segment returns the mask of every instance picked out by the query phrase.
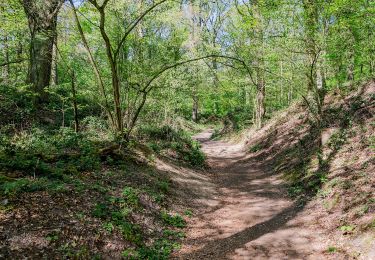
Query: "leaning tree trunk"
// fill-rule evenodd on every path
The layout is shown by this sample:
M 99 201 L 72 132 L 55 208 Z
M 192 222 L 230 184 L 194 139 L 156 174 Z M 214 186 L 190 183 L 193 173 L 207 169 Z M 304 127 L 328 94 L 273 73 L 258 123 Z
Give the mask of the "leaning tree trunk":
M 60 8 L 64 1 L 65 0 L 23 0 L 23 6 L 28 19 L 30 34 L 30 57 L 28 75 L 28 83 L 31 84 L 36 95 L 35 101 L 36 105 L 47 102 L 48 96 L 46 91 L 46 87 L 49 86 L 51 76 L 52 58 L 53 47 L 56 35 L 57 15 Z

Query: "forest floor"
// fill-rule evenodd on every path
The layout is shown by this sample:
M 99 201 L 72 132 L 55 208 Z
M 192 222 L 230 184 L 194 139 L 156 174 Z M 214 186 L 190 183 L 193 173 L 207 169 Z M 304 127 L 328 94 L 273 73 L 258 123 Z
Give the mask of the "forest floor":
M 322 232 L 312 223 L 313 217 L 310 212 L 300 213 L 305 210 L 303 206 L 290 200 L 287 196 L 287 192 L 281 179 L 272 174 L 272 170 L 267 163 L 250 158 L 244 151 L 242 145 L 223 141 L 211 141 L 212 130 L 207 130 L 194 137 L 202 143 L 202 149 L 206 153 L 209 165 L 211 167 L 212 179 L 215 184 L 215 192 L 203 199 L 201 211 L 189 221 L 190 225 L 187 234 L 187 238 L 177 258 L 190 259 L 316 259 L 327 258 L 327 246 L 323 239 Z

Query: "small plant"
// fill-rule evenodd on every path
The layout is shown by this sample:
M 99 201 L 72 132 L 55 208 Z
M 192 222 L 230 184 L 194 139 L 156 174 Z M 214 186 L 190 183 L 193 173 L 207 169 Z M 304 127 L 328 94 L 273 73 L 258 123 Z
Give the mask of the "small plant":
M 185 236 L 186 235 L 182 232 L 172 230 L 168 230 L 168 229 L 163 231 L 163 236 L 167 238 L 175 239 L 176 238 L 184 238 Z
M 109 208 L 107 204 L 101 203 L 97 203 L 92 213 L 93 216 L 99 218 L 103 218 L 107 216 L 109 211 Z
M 114 227 L 113 223 L 109 222 L 107 222 L 103 224 L 103 227 L 107 232 L 112 233 L 115 227 Z
M 193 215 L 192 211 L 190 210 L 185 210 L 184 213 L 185 216 L 192 217 Z
M 161 217 L 164 222 L 169 225 L 179 228 L 184 228 L 186 225 L 186 223 L 184 219 L 178 214 L 174 215 L 174 216 L 167 213 L 168 212 L 163 211 L 161 214 Z
M 121 221 L 117 223 L 118 227 L 123 235 L 125 239 L 136 244 L 137 245 L 141 245 L 142 243 L 142 235 L 140 226 L 132 224 L 132 223 L 125 221 Z
M 58 240 L 59 239 L 59 235 L 55 232 L 54 233 L 48 234 L 46 238 L 46 240 L 50 241 L 48 242 L 53 242 Z
M 362 215 L 366 214 L 369 210 L 369 205 L 366 204 L 366 205 L 361 206 L 359 210 L 358 209 L 358 214 L 361 215 Z
M 122 252 L 122 256 L 126 259 L 139 259 L 140 257 L 140 256 L 137 250 L 133 249 L 127 249 Z
M 150 197 L 157 203 L 160 204 L 164 202 L 166 195 L 164 193 L 153 191 L 155 190 L 148 189 L 147 192 Z
M 355 228 L 354 226 L 348 225 L 344 225 L 339 228 L 339 229 L 345 233 L 347 233 L 352 232 Z
M 79 212 L 75 214 L 78 219 L 80 220 L 84 220 L 85 216 L 85 214 L 81 212 Z
M 328 145 L 331 149 L 335 150 L 339 150 L 345 143 L 347 138 L 347 132 L 344 130 L 333 134 L 330 139 Z
M 328 247 L 328 250 L 326 250 L 330 253 L 333 253 L 337 252 L 337 248 L 332 246 Z
M 104 187 L 101 185 L 97 183 L 95 184 L 91 187 L 91 189 L 99 192 L 100 193 L 104 194 L 108 192 L 109 190 L 108 188 Z
M 137 206 L 139 203 L 139 198 L 138 196 L 139 192 L 138 190 L 131 187 L 125 187 L 123 190 L 122 194 L 127 204 L 131 205 L 132 206 Z
M 288 195 L 291 197 L 297 197 L 301 195 L 303 193 L 304 189 L 303 185 L 300 183 L 296 183 L 292 185 L 288 188 Z
M 145 247 L 147 246 L 142 247 L 138 250 L 140 258 L 141 259 L 154 259 L 167 260 L 172 252 L 175 250 L 180 248 L 180 244 L 178 243 L 173 242 L 168 239 L 164 238 L 163 238 L 156 241 L 155 242 L 151 247 Z
M 257 144 L 253 146 L 252 146 L 249 151 L 252 153 L 255 153 L 261 150 L 262 148 L 261 144 Z
M 164 193 L 168 193 L 169 191 L 169 184 L 167 180 L 161 180 L 156 183 L 156 184 L 159 190 Z

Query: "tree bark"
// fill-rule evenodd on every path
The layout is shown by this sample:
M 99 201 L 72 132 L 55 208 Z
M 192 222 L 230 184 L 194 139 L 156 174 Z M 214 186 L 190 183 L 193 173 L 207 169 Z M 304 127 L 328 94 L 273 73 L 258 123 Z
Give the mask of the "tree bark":
M 100 26 L 99 26 L 102 37 L 105 43 L 106 51 L 107 56 L 111 71 L 112 81 L 113 95 L 114 101 L 116 125 L 116 129 L 119 133 L 123 133 L 123 122 L 121 106 L 120 85 L 118 73 L 117 68 L 117 63 L 115 58 L 112 52 L 112 46 L 109 38 L 105 30 L 105 9 L 104 11 L 105 6 L 99 7 L 96 6 L 100 14 Z
M 215 89 L 214 92 L 214 110 L 217 115 L 219 112 L 219 87 L 218 69 L 217 60 L 218 59 L 214 58 L 212 60 L 213 74 L 214 72 L 213 79 L 213 84 Z M 215 48 L 215 43 L 214 46 Z
M 36 95 L 35 104 L 39 105 L 48 101 L 48 95 L 45 89 L 50 83 L 52 60 L 53 45 L 56 37 L 56 29 L 58 12 L 65 0 L 23 0 L 23 6 L 28 19 L 28 23 L 30 32 L 30 58 L 27 83 L 31 84 Z
M 79 131 L 79 125 L 78 112 L 78 108 L 76 94 L 75 77 L 75 73 L 73 69 L 72 74 L 71 82 L 72 92 L 72 98 L 73 108 L 74 116 L 75 128 L 75 132 L 78 133 Z
M 256 111 L 255 124 L 257 129 L 260 129 L 262 127 L 266 110 L 265 107 L 265 82 L 264 69 L 265 65 L 264 60 L 264 36 L 263 19 L 258 2 L 257 0 L 253 1 L 253 7 L 254 17 L 257 22 L 254 31 L 256 42 L 258 48 L 257 53 L 255 59 L 255 68 L 257 80 L 256 82 L 257 86 L 256 85 L 257 90 L 256 99 Z
M 5 35 L 4 40 L 4 48 L 5 64 L 3 68 L 2 76 L 4 81 L 4 83 L 8 83 L 10 72 L 10 67 L 9 54 L 8 37 L 9 36 Z
M 255 124 L 257 129 L 258 129 L 262 128 L 265 114 L 265 83 L 264 79 L 263 72 L 257 71 L 257 77 L 258 77 L 257 81 L 257 85 L 256 104 L 256 113 Z
M 51 73 L 51 80 L 50 85 L 58 85 L 58 81 L 57 66 L 57 37 L 55 37 L 53 45 L 52 56 Z
M 196 89 L 194 89 L 193 92 L 193 101 L 192 116 L 192 120 L 195 122 L 197 122 L 199 118 L 198 119 L 199 115 L 199 101 Z
M 318 66 L 319 52 L 318 47 L 316 41 L 318 37 L 319 22 L 318 13 L 317 3 L 313 0 L 304 0 L 303 4 L 305 15 L 305 45 L 307 56 L 307 63 L 306 70 L 308 85 L 308 89 L 309 95 L 314 101 L 314 105 L 317 111 L 311 111 L 317 114 L 317 118 L 321 118 L 322 107 L 323 103 L 322 95 L 322 90 L 318 88 Z

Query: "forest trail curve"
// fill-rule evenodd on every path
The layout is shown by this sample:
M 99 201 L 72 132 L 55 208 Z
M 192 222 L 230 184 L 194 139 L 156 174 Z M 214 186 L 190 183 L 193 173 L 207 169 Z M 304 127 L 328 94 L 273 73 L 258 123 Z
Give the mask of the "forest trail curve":
M 176 258 L 183 259 L 327 259 L 327 245 L 322 241 L 323 235 L 314 223 L 313 215 L 306 211 L 304 207 L 290 200 L 280 177 L 273 174 L 273 170 L 263 162 L 251 157 L 251 154 L 246 153 L 243 145 L 220 141 L 214 141 L 210 140 L 213 130 L 207 130 L 193 137 L 202 143 L 202 149 L 206 154 L 216 192 L 212 198 L 205 198 L 216 203 L 203 203 L 197 214 L 189 220 L 186 240 Z

